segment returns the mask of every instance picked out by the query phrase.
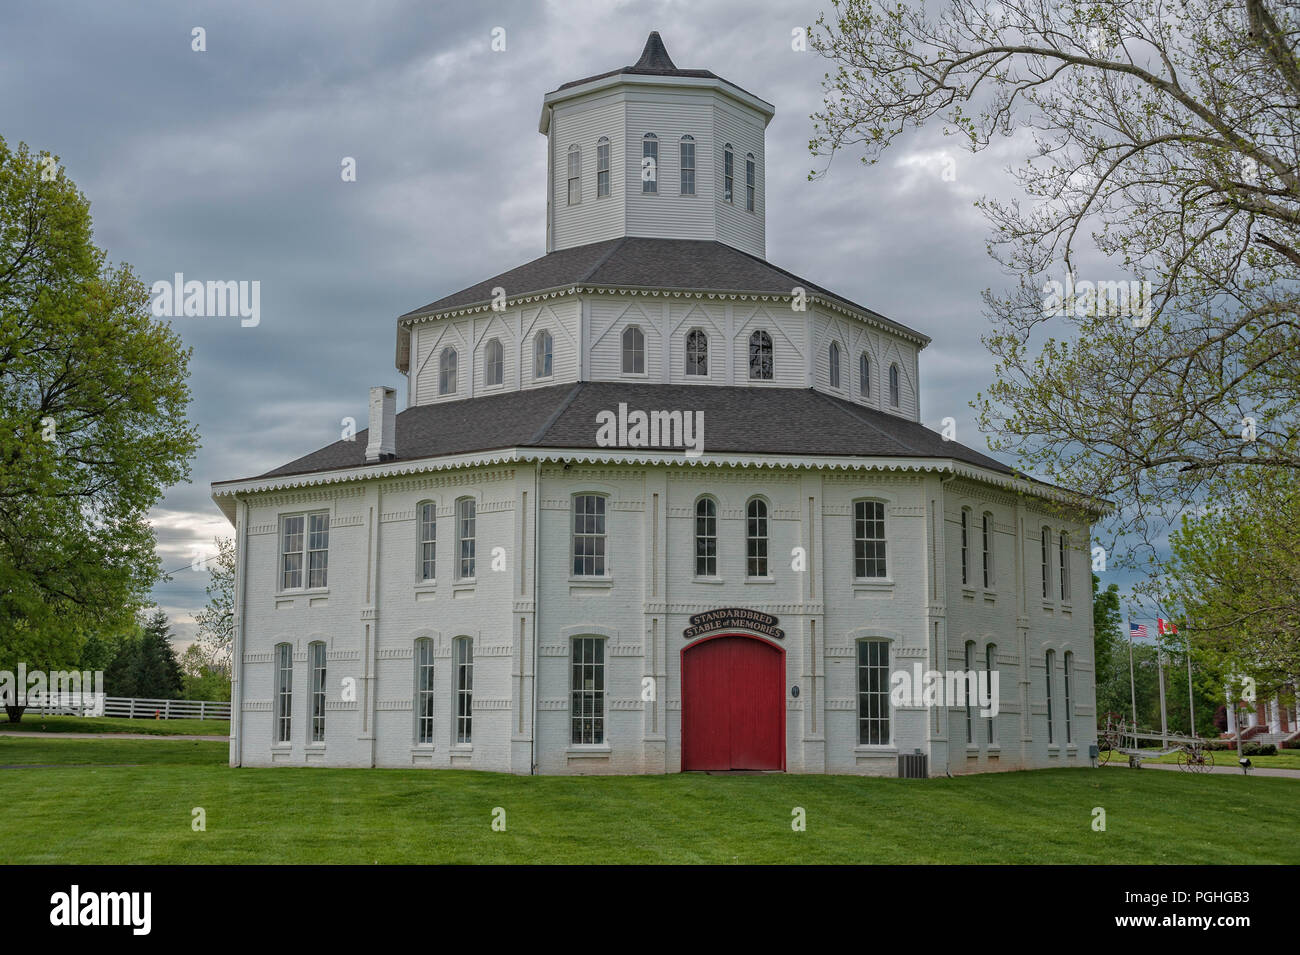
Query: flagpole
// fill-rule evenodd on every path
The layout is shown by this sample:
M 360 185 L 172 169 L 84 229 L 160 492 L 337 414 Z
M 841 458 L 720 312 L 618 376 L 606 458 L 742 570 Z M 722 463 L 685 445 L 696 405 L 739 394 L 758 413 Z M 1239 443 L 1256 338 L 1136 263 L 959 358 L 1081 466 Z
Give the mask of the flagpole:
M 1131 701 L 1133 720 L 1134 747 L 1136 747 L 1137 716 L 1134 674 L 1133 653 L 1133 629 L 1130 617 L 1129 622 L 1129 653 L 1130 671 Z

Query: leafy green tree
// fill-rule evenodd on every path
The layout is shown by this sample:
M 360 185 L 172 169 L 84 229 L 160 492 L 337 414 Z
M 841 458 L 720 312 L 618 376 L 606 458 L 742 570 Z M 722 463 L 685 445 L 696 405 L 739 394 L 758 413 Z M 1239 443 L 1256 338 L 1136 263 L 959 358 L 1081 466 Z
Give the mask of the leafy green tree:
M 1129 713 L 1128 662 L 1118 585 L 1113 583 L 1104 590 L 1100 590 L 1100 578 L 1093 573 L 1093 616 L 1097 712 L 1100 719 L 1106 712 Z
M 233 537 L 217 537 L 215 541 L 218 553 L 210 565 L 211 576 L 206 589 L 208 604 L 194 616 L 198 625 L 198 641 L 205 663 L 211 666 L 222 667 L 229 673 L 233 645 L 234 603 L 236 556 Z
M 88 634 L 126 628 L 161 572 L 146 515 L 167 486 L 187 478 L 198 438 L 186 415 L 190 395 L 186 379 L 189 354 L 173 331 L 150 316 L 147 287 L 124 265 L 113 266 L 93 243 L 89 204 L 51 155 L 32 155 L 24 144 L 12 149 L 0 138 L 0 621 L 0 668 L 61 669 L 76 665 Z M 21 719 L 23 700 L 6 700 L 11 720 Z
M 184 678 L 171 641 L 171 629 L 165 613 L 156 608 L 136 629 L 134 633 L 122 642 L 116 655 L 105 671 L 106 695 L 152 699 L 179 699 L 184 689 Z
M 810 45 L 832 63 L 810 148 L 821 157 L 859 148 L 870 164 L 909 127 L 936 124 L 976 152 L 1001 137 L 1023 136 L 1027 155 L 1013 167 L 1014 185 L 1028 200 L 979 202 L 990 223 L 989 253 L 1019 282 L 985 297 L 992 328 L 984 338 L 996 362 L 994 382 L 975 404 L 994 451 L 1015 452 L 1024 470 L 1087 494 L 1120 502 L 1108 529 L 1133 544 L 1113 556 L 1136 567 L 1161 555 L 1164 534 L 1183 511 L 1244 473 L 1300 469 L 1300 63 L 1296 56 L 1300 5 L 1266 0 L 957 0 L 936 4 L 832 0 L 834 14 L 820 18 Z M 1138 281 L 1139 301 L 1122 302 L 1117 286 L 1056 303 L 1047 283 Z
M 231 676 L 229 667 L 212 664 L 203 648 L 197 642 L 190 645 L 182 655 L 180 661 L 184 679 L 184 699 L 191 700 L 231 701 Z

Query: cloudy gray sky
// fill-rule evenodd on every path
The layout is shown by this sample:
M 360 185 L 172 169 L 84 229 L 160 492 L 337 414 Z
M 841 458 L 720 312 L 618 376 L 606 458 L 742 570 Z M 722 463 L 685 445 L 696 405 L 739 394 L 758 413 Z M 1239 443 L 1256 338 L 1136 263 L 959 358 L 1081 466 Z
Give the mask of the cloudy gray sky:
M 806 149 L 826 63 L 813 53 L 791 50 L 791 30 L 812 23 L 828 2 L 753 0 L 433 4 L 413 2 L 75 2 L 50 0 L 0 12 L 0 136 L 55 152 L 92 203 L 97 242 L 151 283 L 179 272 L 196 279 L 259 280 L 262 322 L 248 329 L 232 318 L 179 318 L 172 324 L 191 348 L 192 415 L 203 437 L 190 484 L 172 487 L 152 515 L 165 570 L 187 566 L 193 548 L 231 530 L 209 498 L 209 482 L 257 474 L 337 439 L 343 415 L 365 422 L 368 386 L 403 383 L 394 366 L 395 316 L 544 253 L 545 140 L 536 127 L 543 94 L 564 82 L 633 63 L 650 30 L 658 29 L 678 67 L 710 69 L 777 106 L 766 138 L 768 260 L 926 333 L 935 340 L 921 355 L 923 421 L 934 427 L 948 414 L 958 419 L 958 440 L 983 449 L 968 403 L 990 378 L 992 362 L 981 345 L 981 290 L 1008 281 L 983 250 L 988 226 L 972 204 L 981 193 L 1008 194 L 1006 168 L 1026 147 L 1013 139 L 972 157 L 934 129 L 909 135 L 872 168 L 841 155 L 823 180 L 807 181 L 815 162 Z M 208 574 L 183 571 L 154 592 L 182 636 L 190 636 Z M 356 159 L 357 182 L 341 180 L 342 157 Z M 495 27 L 506 30 L 506 51 L 490 49 Z M 191 50 L 194 27 L 206 32 L 206 52 Z M 942 177 L 944 153 L 956 161 L 954 181 Z

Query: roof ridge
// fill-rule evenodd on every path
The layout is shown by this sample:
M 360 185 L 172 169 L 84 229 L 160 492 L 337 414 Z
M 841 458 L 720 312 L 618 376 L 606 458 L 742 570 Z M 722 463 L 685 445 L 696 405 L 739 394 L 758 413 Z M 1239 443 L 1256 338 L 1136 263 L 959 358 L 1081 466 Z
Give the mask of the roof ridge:
M 535 445 L 542 440 L 561 415 L 565 412 L 583 389 L 588 382 L 578 381 L 547 419 L 529 440 L 528 445 Z
M 578 281 L 589 281 L 602 266 L 632 237 L 624 235 L 616 238 L 608 251 L 597 260 L 590 269 L 581 275 Z

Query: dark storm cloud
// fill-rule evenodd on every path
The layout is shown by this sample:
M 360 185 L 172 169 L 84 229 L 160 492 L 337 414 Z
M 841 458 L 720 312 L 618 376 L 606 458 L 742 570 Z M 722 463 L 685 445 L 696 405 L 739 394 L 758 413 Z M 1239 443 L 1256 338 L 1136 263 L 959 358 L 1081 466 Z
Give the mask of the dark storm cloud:
M 204 441 L 188 485 L 173 487 L 154 514 L 165 569 L 186 566 L 194 547 L 229 529 L 209 498 L 209 482 L 256 474 L 336 439 L 345 414 L 364 424 L 368 385 L 403 385 L 393 366 L 395 316 L 544 252 L 545 140 L 536 130 L 542 95 L 564 81 L 632 63 L 650 29 L 658 29 L 679 67 L 711 69 L 777 105 L 767 134 L 768 258 L 934 337 L 922 357 L 923 419 L 931 426 L 951 414 L 964 443 L 979 447 L 967 403 L 989 378 L 991 364 L 980 346 L 980 289 L 1005 281 L 984 253 L 985 223 L 970 207 L 979 193 L 1006 188 L 1002 169 L 1015 149 L 971 156 L 927 131 L 897 145 L 873 168 L 842 155 L 823 180 L 806 180 L 816 162 L 806 151 L 825 62 L 791 49 L 791 29 L 815 21 L 820 4 L 728 2 L 520 4 L 340 3 L 49 3 L 0 13 L 0 135 L 57 153 L 92 203 L 97 241 L 145 279 L 259 280 L 262 321 L 251 329 L 230 318 L 177 318 L 172 323 L 192 349 L 193 415 Z M 188 615 L 202 605 L 206 575 L 185 571 L 155 594 L 188 635 Z M 956 160 L 956 181 L 943 181 L 938 155 L 947 150 Z M 356 159 L 357 182 L 340 179 L 343 157 Z M 490 51 L 492 28 L 506 30 L 506 52 Z M 192 28 L 205 29 L 207 52 L 191 51 Z

